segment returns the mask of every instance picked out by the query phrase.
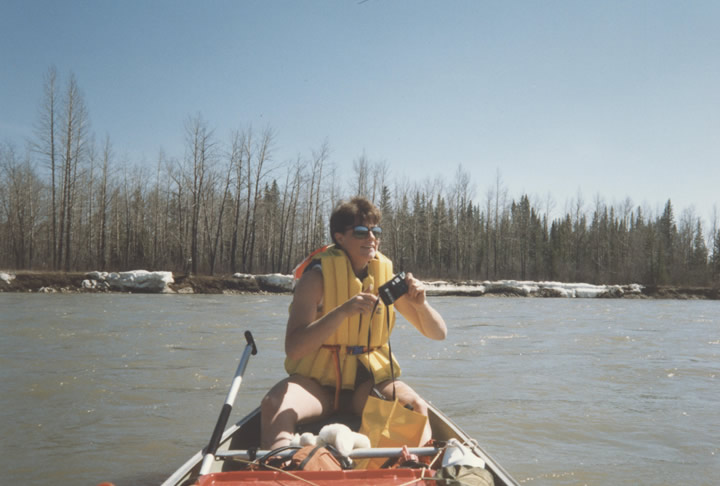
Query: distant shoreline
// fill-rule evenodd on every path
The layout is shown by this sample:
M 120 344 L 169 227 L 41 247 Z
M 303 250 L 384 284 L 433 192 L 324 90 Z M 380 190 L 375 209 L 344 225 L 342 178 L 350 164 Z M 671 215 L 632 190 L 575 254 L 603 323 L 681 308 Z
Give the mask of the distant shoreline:
M 113 289 L 108 286 L 92 286 L 88 285 L 91 272 L 0 271 L 0 292 L 51 293 L 153 293 L 153 291 L 138 289 L 123 290 Z M 258 293 L 287 294 L 291 293 L 287 286 L 278 284 L 271 279 L 251 276 L 225 275 L 212 276 L 202 275 L 172 275 L 172 281 L 162 293 L 181 294 L 251 294 Z M 720 288 L 704 287 L 659 286 L 638 286 L 635 292 L 604 292 L 596 298 L 607 298 L 705 300 L 720 300 Z M 528 292 L 505 286 L 474 283 L 456 282 L 450 284 L 450 288 L 428 286 L 428 293 L 433 296 L 482 296 L 562 298 L 566 297 L 551 289 L 543 289 L 539 292 Z M 559 284 L 570 286 L 577 284 Z

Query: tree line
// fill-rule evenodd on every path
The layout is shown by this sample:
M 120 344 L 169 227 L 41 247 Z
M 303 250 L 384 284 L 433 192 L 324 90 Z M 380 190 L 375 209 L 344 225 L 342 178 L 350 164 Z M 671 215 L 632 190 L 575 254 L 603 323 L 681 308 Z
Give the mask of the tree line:
M 375 202 L 383 212 L 381 250 L 394 260 L 397 269 L 406 269 L 425 279 L 495 280 L 508 279 L 567 282 L 708 285 L 720 282 L 720 229 L 715 218 L 706 236 L 702 221 L 690 208 L 677 217 L 670 199 L 658 215 L 627 200 L 610 206 L 599 195 L 589 204 L 579 194 L 560 217 L 553 217 L 553 200 L 534 201 L 527 195 L 511 198 L 498 173 L 483 198 L 476 198 L 472 178 L 460 165 L 450 181 L 440 177 L 418 181 L 390 177 L 388 162 L 371 160 L 364 152 L 353 161 L 352 170 L 341 175 L 332 160 L 329 143 L 287 162 L 274 160 L 276 134 L 269 126 L 259 131 L 248 125 L 222 140 L 200 115 L 187 117 L 184 127 L 184 154 L 178 157 L 160 153 L 150 167 L 119 161 L 109 135 L 99 143 L 91 131 L 87 107 L 74 75 L 62 86 L 54 68 L 48 71 L 34 135 L 22 152 L 8 142 L 0 145 L 0 268 L 73 271 L 149 269 L 199 274 L 256 273 L 287 273 L 311 251 L 329 242 L 328 219 L 333 207 L 342 199 L 361 194 Z

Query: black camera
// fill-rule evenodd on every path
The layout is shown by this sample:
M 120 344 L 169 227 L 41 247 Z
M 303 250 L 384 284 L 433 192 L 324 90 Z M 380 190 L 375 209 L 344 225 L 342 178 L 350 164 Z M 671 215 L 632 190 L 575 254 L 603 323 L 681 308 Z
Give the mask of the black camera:
M 406 280 L 406 276 L 405 272 L 400 272 L 394 276 L 387 282 L 379 288 L 379 295 L 385 305 L 389 306 L 399 298 L 409 291 Z

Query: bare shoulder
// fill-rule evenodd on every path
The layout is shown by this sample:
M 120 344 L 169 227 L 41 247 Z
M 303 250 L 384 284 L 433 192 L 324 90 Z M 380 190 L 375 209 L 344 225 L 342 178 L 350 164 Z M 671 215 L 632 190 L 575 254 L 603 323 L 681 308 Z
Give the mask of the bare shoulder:
M 313 295 L 318 292 L 322 296 L 323 284 L 323 275 L 320 267 L 314 267 L 305 272 L 298 281 L 294 291 L 294 301 L 299 296 L 306 297 L 310 295 Z
M 314 314 L 322 301 L 323 293 L 323 277 L 321 269 L 311 269 L 305 272 L 298 281 L 293 292 L 293 298 L 290 311 L 291 317 L 301 315 L 306 317 L 310 313 Z

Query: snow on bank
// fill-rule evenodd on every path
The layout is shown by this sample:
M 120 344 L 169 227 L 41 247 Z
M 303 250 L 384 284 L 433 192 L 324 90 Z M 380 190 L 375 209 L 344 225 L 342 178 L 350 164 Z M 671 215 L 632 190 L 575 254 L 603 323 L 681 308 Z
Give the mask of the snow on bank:
M 472 281 L 457 283 L 442 281 L 425 281 L 427 294 L 432 296 L 455 295 L 473 296 L 492 295 L 509 295 L 541 297 L 585 298 L 633 296 L 642 294 L 644 288 L 639 284 L 621 285 L 595 285 L 582 283 L 541 282 L 508 280 L 498 281 Z M 126 292 L 153 293 L 172 293 L 176 292 L 169 285 L 174 283 L 173 272 L 136 270 L 125 272 L 90 272 L 82 283 L 84 289 L 108 290 Z M 291 292 L 293 287 L 293 279 L 292 275 L 274 274 L 255 275 L 236 273 L 232 277 L 248 283 L 247 287 L 272 292 Z M 0 271 L 0 280 L 9 285 L 16 277 L 10 272 Z M 44 288 L 40 291 L 53 291 Z
M 428 295 L 474 295 L 497 294 L 508 294 L 526 296 L 577 298 L 617 297 L 629 295 L 641 295 L 643 287 L 639 284 L 619 285 L 595 285 L 582 283 L 542 282 L 507 280 L 499 281 L 467 282 L 458 284 L 441 281 L 425 282 Z
M 436 296 L 447 295 L 457 295 L 478 296 L 488 294 L 508 294 L 526 296 L 576 298 L 617 297 L 628 295 L 641 295 L 643 287 L 638 284 L 622 285 L 595 285 L 583 283 L 541 282 L 508 280 L 495 281 L 452 283 L 441 281 L 424 282 L 426 287 L 427 294 Z M 256 280 L 261 288 L 273 288 L 278 290 L 291 291 L 293 286 L 293 279 L 291 275 L 274 274 L 264 275 L 239 274 L 234 274 L 234 278 Z
M 113 273 L 103 272 L 91 272 L 87 274 L 88 278 L 82 282 L 83 288 L 90 289 L 106 289 L 114 291 L 156 293 L 169 293 L 174 292 L 170 289 L 169 284 L 174 283 L 172 272 L 164 271 L 159 271 L 151 272 L 144 270 L 138 270 L 123 272 Z
M 254 275 L 250 274 L 236 273 L 232 277 L 239 279 L 253 281 L 257 282 L 259 288 L 263 289 L 267 289 L 284 292 L 291 292 L 293 289 L 293 276 L 275 273 L 275 274 Z
M 87 274 L 88 278 L 83 281 L 83 288 L 130 292 L 161 293 L 174 293 L 169 285 L 175 282 L 171 272 L 136 270 L 132 271 L 115 273 L 101 272 L 91 272 Z M 279 274 L 254 275 L 235 273 L 233 277 L 239 279 L 257 283 L 259 288 L 277 292 L 292 292 L 292 276 Z

